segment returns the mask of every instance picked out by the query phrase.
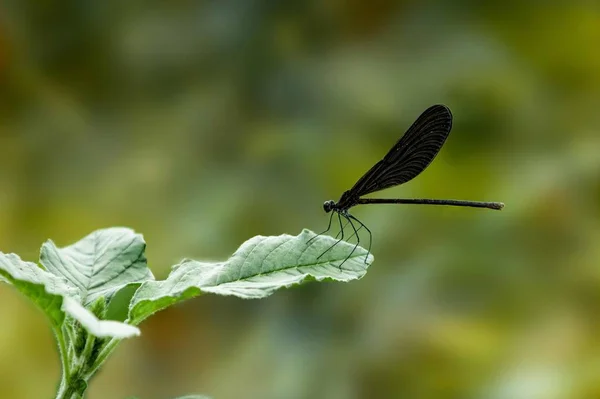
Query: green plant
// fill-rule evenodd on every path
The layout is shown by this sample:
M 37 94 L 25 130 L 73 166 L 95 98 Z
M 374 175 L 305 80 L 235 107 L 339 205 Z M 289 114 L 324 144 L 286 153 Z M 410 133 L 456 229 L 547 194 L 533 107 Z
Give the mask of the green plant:
M 12 285 L 36 304 L 48 317 L 58 344 L 62 367 L 62 376 L 56 399 L 82 398 L 91 379 L 123 339 L 139 335 L 140 331 L 136 326 L 155 312 L 187 299 L 207 293 L 236 296 L 244 299 L 265 298 L 278 289 L 314 280 L 321 281 L 325 279 L 346 282 L 361 278 L 373 260 L 365 249 L 358 247 L 341 269 L 337 265 L 346 258 L 354 246 L 342 241 L 318 260 L 318 256 L 336 241 L 330 236 L 320 236 L 306 244 L 315 234 L 307 229 L 297 236 L 257 236 L 247 241 L 225 262 L 213 263 L 185 260 L 174 266 L 166 280 L 157 281 L 147 266 L 145 255 L 146 245 L 142 236 L 127 228 L 110 228 L 96 231 L 70 246 L 59 248 L 50 239 L 41 246 L 40 265 L 22 260 L 18 255 L 0 253 L 0 280 Z M 185 398 L 200 398 L 200 396 L 189 396 Z

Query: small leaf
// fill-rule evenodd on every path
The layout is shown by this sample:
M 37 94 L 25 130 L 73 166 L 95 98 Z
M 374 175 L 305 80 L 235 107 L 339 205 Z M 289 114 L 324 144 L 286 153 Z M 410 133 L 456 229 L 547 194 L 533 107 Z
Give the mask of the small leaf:
M 75 319 L 91 334 L 97 337 L 111 337 L 121 339 L 140 335 L 140 330 L 136 327 L 120 322 L 109 320 L 100 320 L 91 312 L 76 301 L 65 296 L 62 308 L 64 312 Z
M 338 267 L 351 253 L 355 245 L 342 241 L 319 258 L 322 253 L 338 241 L 328 236 L 319 236 L 307 245 L 308 241 L 316 235 L 312 232 L 305 229 L 299 236 L 284 235 L 267 237 L 257 236 L 244 243 L 227 262 L 213 264 L 187 260 L 174 267 L 166 280 L 144 282 L 135 294 L 130 305 L 129 319 L 133 324 L 137 324 L 153 313 L 182 300 L 204 293 L 214 293 L 222 295 L 232 295 L 244 298 L 262 298 L 272 294 L 275 290 L 310 280 L 320 281 L 325 279 L 346 282 L 363 277 L 373 260 L 373 256 L 369 254 L 367 259 L 367 251 L 359 245 L 344 264 L 342 270 Z
M 65 280 L 44 270 L 37 265 L 31 262 L 22 261 L 19 256 L 12 254 L 5 254 L 0 251 L 0 275 L 3 281 L 8 282 L 14 286 L 22 293 L 34 302 L 40 309 L 46 313 L 54 327 L 60 327 L 64 320 L 64 314 L 61 310 L 63 296 L 70 296 L 77 297 L 77 291 L 68 285 Z
M 66 278 L 72 286 L 77 288 L 80 294 L 81 302 L 86 306 L 103 295 L 108 300 L 118 291 L 129 284 L 152 280 L 153 276 L 147 266 L 144 253 L 145 249 L 145 243 L 141 235 L 134 233 L 131 229 L 123 228 L 111 228 L 96 231 L 74 244 L 60 249 L 50 240 L 43 244 L 40 257 L 40 261 L 49 272 Z

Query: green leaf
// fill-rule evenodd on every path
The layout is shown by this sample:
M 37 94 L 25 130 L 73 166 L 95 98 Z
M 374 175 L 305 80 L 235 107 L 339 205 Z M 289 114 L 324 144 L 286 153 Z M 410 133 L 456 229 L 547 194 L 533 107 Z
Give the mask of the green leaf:
M 267 237 L 257 236 L 247 241 L 225 262 L 212 264 L 190 260 L 186 260 L 175 266 L 165 281 L 146 281 L 136 292 L 130 304 L 129 320 L 135 325 L 153 313 L 183 300 L 205 293 L 213 293 L 223 295 L 232 295 L 247 299 L 254 298 L 264 298 L 280 288 L 287 287 L 307 281 L 328 279 L 336 281 L 346 282 L 363 277 L 373 260 L 373 256 L 369 254 L 365 261 L 367 251 L 359 246 L 343 265 L 343 269 L 339 268 L 340 263 L 349 256 L 355 245 L 342 241 L 319 258 L 322 253 L 338 241 L 328 236 L 319 236 L 307 245 L 308 241 L 316 235 L 312 231 L 305 230 L 297 236 L 284 235 Z
M 43 244 L 40 257 L 40 261 L 49 272 L 65 278 L 71 286 L 77 288 L 83 305 L 88 305 L 102 295 L 108 300 L 118 291 L 129 284 L 143 282 L 154 278 L 147 266 L 145 255 L 145 243 L 141 235 L 127 228 L 110 228 L 96 231 L 74 244 L 60 249 L 50 240 Z
M 35 303 L 41 310 L 45 312 L 50 319 L 53 326 L 59 328 L 62 324 L 65 316 L 61 309 L 63 296 L 68 296 L 77 297 L 77 291 L 73 288 L 69 286 L 65 280 L 50 273 L 44 270 L 37 265 L 31 262 L 22 261 L 19 256 L 12 254 L 5 254 L 0 251 L 0 275 L 3 281 L 7 281 Z

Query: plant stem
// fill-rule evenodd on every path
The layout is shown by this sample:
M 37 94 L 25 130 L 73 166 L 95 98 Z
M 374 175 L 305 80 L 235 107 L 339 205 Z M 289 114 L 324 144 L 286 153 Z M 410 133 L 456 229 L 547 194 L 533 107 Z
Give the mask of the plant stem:
M 88 380 L 102 365 L 108 357 L 120 342 L 120 339 L 112 338 L 104 347 L 99 354 L 96 360 L 93 365 L 87 371 L 85 377 Z
M 77 356 L 74 351 L 69 352 L 67 346 L 67 341 L 65 341 L 65 333 L 68 338 L 69 342 L 73 342 L 76 338 L 69 329 L 66 323 L 61 330 L 55 329 L 61 359 L 62 369 L 61 381 L 57 392 L 56 399 L 82 399 L 87 386 L 87 380 L 82 376 L 85 372 L 85 360 L 91 353 L 95 339 L 92 335 L 87 335 L 85 346 L 80 356 Z
M 77 398 L 77 397 L 72 386 L 71 385 L 70 387 L 68 383 L 64 385 L 61 382 L 61 386 L 58 393 L 57 394 L 56 399 L 73 399 Z
M 62 371 L 61 380 L 56 398 L 59 399 L 66 398 L 68 397 L 64 395 L 67 393 L 69 382 L 70 365 L 68 357 L 68 353 L 64 336 L 61 330 L 57 328 L 53 328 L 58 343 L 59 353 L 61 361 L 61 365 Z

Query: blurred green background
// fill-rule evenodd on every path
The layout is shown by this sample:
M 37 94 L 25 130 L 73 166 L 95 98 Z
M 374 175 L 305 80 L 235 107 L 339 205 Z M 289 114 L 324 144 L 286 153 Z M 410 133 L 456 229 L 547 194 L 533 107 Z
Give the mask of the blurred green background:
M 279 1 L 238 0 L 188 1 L 5 1 L 0 6 L 0 249 L 36 261 L 41 243 L 50 237 L 62 247 L 101 227 L 128 226 L 145 235 L 149 265 L 160 279 L 183 257 L 223 260 L 252 235 L 298 234 L 304 227 L 319 231 L 327 225 L 321 202 L 338 196 L 387 151 L 426 106 L 445 103 L 454 111 L 454 129 L 438 158 L 418 179 L 378 196 L 450 198 L 506 202 L 504 212 L 413 205 L 358 207 L 353 212 L 373 230 L 375 262 L 364 279 L 350 284 L 312 284 L 281 292 L 258 302 L 206 295 L 160 313 L 142 324 L 142 337 L 124 342 L 89 388 L 89 398 L 170 398 L 195 391 L 220 398 L 467 398 L 514 399 L 597 398 L 600 392 L 600 4 L 595 1 Z M 0 286 L 0 398 L 52 398 L 59 378 L 59 360 L 44 316 L 7 285 Z

